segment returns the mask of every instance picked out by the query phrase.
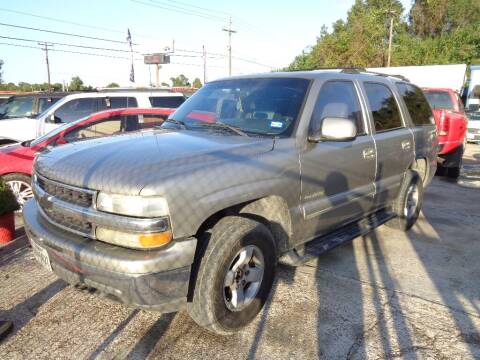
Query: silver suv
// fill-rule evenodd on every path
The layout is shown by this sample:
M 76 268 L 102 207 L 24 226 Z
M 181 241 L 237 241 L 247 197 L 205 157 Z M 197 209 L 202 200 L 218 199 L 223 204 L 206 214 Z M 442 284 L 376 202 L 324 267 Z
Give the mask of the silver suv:
M 278 73 L 230 78 L 208 83 L 182 105 L 159 129 L 66 145 L 39 155 L 35 161 L 33 185 L 35 197 L 24 206 L 25 227 L 38 261 L 71 284 L 81 284 L 128 305 L 165 312 L 186 308 L 197 323 L 217 333 L 229 334 L 248 324 L 262 308 L 271 289 L 277 262 L 295 265 L 383 224 L 407 231 L 414 223 L 421 209 L 423 188 L 435 173 L 437 139 L 431 111 L 420 89 L 399 77 L 375 75 L 356 70 Z

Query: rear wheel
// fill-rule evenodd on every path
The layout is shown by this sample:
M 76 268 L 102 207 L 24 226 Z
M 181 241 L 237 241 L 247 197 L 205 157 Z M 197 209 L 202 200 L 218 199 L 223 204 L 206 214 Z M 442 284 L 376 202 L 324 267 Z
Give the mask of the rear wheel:
M 272 234 L 266 226 L 257 221 L 237 216 L 229 216 L 220 220 L 211 230 L 204 254 L 199 261 L 198 272 L 195 280 L 193 299 L 188 305 L 188 312 L 195 322 L 213 332 L 224 335 L 228 335 L 242 328 L 251 322 L 262 308 L 267 299 L 273 283 L 276 261 L 275 244 Z
M 408 169 L 398 195 L 396 199 L 392 205 L 392 209 L 396 217 L 388 222 L 387 226 L 404 231 L 408 231 L 413 226 L 417 220 L 422 207 L 423 193 L 423 187 L 421 178 L 417 172 Z
M 14 173 L 12 174 L 8 174 L 2 177 L 5 183 L 10 187 L 14 194 L 20 206 L 23 207 L 26 201 L 33 197 L 33 194 L 31 186 L 31 177 L 27 175 L 18 173 Z

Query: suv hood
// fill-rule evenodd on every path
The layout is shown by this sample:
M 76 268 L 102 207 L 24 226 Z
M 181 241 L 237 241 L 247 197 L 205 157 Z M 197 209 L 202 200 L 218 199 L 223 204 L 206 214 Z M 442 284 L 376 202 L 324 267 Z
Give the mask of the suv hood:
M 228 161 L 241 162 L 262 153 L 272 151 L 274 139 L 236 136 L 222 136 L 200 132 L 155 130 L 157 131 L 142 132 L 77 142 L 42 152 L 36 159 L 35 170 L 40 174 L 50 179 L 75 186 L 121 194 L 137 195 L 148 185 L 157 185 L 164 180 L 179 181 L 187 175 L 201 176 L 197 172 L 208 171 Z

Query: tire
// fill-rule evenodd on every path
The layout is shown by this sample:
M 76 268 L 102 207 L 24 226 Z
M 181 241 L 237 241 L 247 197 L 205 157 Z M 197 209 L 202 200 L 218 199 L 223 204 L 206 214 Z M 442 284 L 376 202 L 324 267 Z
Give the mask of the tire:
M 446 173 L 447 177 L 451 178 L 452 179 L 458 179 L 458 178 L 460 175 L 461 168 L 459 167 L 451 167 L 446 169 Z
M 10 186 L 15 195 L 20 206 L 23 207 L 24 203 L 34 196 L 31 187 L 31 177 L 25 174 L 17 173 L 12 173 L 3 176 L 2 178 L 6 184 Z
M 229 335 L 244 327 L 251 322 L 263 307 L 269 295 L 273 283 L 277 259 L 275 249 L 275 242 L 269 229 L 261 223 L 250 219 L 238 216 L 228 216 L 221 219 L 209 232 L 210 237 L 206 241 L 203 256 L 198 260 L 196 278 L 191 278 L 194 283 L 192 300 L 187 304 L 188 313 L 196 323 L 212 332 L 223 335 Z M 235 301 L 236 298 L 241 299 L 240 295 L 234 297 L 234 294 L 245 293 L 245 302 Z M 251 259 L 241 267 L 242 259 L 248 259 L 251 250 L 252 254 Z M 255 277 L 256 281 L 249 282 L 247 275 Z M 263 261 L 263 271 L 259 272 Z M 237 285 L 238 290 L 231 290 Z M 226 286 L 227 283 L 235 286 Z
M 392 205 L 392 210 L 396 217 L 385 224 L 392 228 L 404 231 L 408 231 L 413 226 L 417 220 L 422 207 L 423 199 L 423 186 L 421 178 L 417 172 L 410 170 L 408 170 L 403 181 L 398 195 Z

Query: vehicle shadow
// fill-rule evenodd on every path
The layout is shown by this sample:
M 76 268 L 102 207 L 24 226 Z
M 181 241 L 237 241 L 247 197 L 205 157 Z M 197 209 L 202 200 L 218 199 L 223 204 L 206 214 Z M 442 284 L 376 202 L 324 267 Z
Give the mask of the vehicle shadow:
M 0 310 L 0 320 L 11 320 L 14 324 L 14 328 L 10 336 L 14 336 L 18 332 L 35 317 L 41 306 L 45 304 L 58 293 L 68 286 L 63 280 L 57 280 L 40 290 L 22 302 L 17 304 L 9 310 L 5 311 Z
M 480 358 L 480 333 L 476 324 L 472 321 L 472 317 L 480 317 L 480 291 L 478 280 L 480 273 L 478 266 L 478 257 L 480 253 L 480 248 L 477 241 L 480 228 L 478 221 L 480 217 L 480 207 L 476 201 L 472 201 L 472 196 L 476 189 L 468 189 L 446 183 L 441 186 L 455 186 L 456 203 L 463 206 L 456 206 L 454 211 L 443 203 L 437 203 L 437 193 L 428 194 L 429 204 L 423 211 L 424 218 L 408 234 L 408 239 L 423 267 L 432 285 L 432 296 L 437 296 L 439 301 L 448 308 L 453 327 L 452 331 L 458 333 L 458 338 L 465 346 L 473 358 Z M 458 236 L 458 230 L 462 231 L 462 236 Z M 435 224 L 433 234 L 430 228 Z M 436 186 L 435 190 L 442 191 Z M 432 252 L 432 245 L 436 247 Z

